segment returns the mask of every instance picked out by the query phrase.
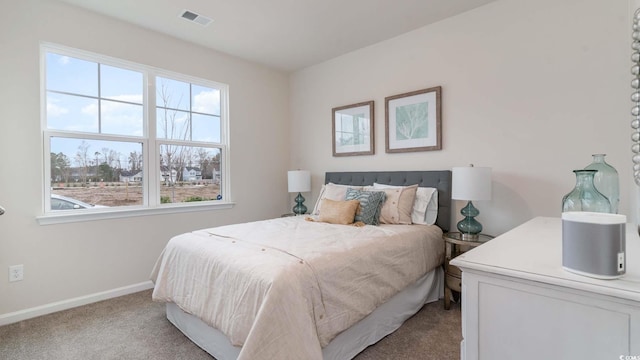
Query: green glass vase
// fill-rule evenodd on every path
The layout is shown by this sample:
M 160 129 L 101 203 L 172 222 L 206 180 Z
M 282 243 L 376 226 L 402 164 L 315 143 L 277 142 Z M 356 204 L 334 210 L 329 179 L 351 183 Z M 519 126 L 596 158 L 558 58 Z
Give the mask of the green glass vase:
M 594 170 L 599 170 L 594 176 L 594 184 L 597 190 L 608 198 L 611 206 L 611 213 L 618 214 L 619 196 L 619 182 L 618 173 L 616 169 L 605 161 L 605 154 L 594 154 L 592 163 L 588 165 L 585 169 Z
M 563 197 L 562 202 L 562 212 L 575 211 L 611 213 L 611 206 L 609 201 L 606 196 L 599 192 L 594 185 L 594 177 L 598 170 L 586 170 L 574 170 L 576 177 L 576 184 L 572 191 Z

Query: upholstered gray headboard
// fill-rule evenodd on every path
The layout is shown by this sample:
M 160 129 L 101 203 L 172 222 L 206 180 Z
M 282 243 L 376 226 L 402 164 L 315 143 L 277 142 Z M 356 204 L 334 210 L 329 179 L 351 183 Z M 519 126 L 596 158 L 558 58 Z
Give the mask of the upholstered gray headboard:
M 451 182 L 452 176 L 450 170 L 439 170 L 437 171 L 382 171 L 360 172 L 327 172 L 325 175 L 325 184 L 330 182 L 335 184 L 361 186 L 370 185 L 376 183 L 403 186 L 417 184 L 421 187 L 432 187 L 438 189 L 438 215 L 436 223 L 442 230 L 446 232 L 450 230 L 451 220 Z

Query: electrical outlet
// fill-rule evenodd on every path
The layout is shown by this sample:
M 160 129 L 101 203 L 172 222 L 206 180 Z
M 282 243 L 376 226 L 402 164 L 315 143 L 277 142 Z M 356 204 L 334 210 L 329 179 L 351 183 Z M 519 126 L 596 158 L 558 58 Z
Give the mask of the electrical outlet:
M 24 267 L 22 264 L 20 265 L 9 266 L 9 282 L 22 281 L 24 277 Z

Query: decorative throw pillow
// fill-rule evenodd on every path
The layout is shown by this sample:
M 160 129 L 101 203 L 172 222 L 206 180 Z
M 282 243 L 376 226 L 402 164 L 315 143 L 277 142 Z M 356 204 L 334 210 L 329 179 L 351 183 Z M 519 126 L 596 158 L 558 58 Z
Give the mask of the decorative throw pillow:
M 355 221 L 361 221 L 366 224 L 371 225 L 379 225 L 380 210 L 385 200 L 386 194 L 382 191 L 365 191 L 348 188 L 346 192 L 346 200 L 357 200 L 361 203 L 355 217 Z
M 336 201 L 329 199 L 322 199 L 322 212 L 319 216 L 318 221 L 336 224 L 341 224 L 345 225 L 353 223 L 357 211 L 360 204 L 358 200 L 340 201 Z
M 411 224 L 413 220 L 411 216 L 418 187 L 418 184 L 407 186 L 396 186 L 374 183 L 373 189 L 386 191 L 386 199 L 382 207 L 380 217 L 380 223 L 391 224 Z
M 312 214 L 318 215 L 322 206 L 322 199 L 341 200 L 345 199 L 346 190 L 349 188 L 362 189 L 362 186 L 339 185 L 337 184 L 330 183 L 323 185 L 313 210 Z

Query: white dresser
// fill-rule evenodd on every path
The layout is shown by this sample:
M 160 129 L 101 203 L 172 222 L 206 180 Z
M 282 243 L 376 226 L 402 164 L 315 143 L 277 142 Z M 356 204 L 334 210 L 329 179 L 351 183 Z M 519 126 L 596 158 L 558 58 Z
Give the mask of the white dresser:
M 569 273 L 562 268 L 562 227 L 560 218 L 540 218 L 532 220 L 452 260 L 452 264 L 462 269 L 462 333 L 461 356 L 463 360 L 540 359 L 593 359 L 597 360 L 640 359 L 640 242 L 636 226 L 626 224 L 627 274 L 619 280 L 600 280 Z

